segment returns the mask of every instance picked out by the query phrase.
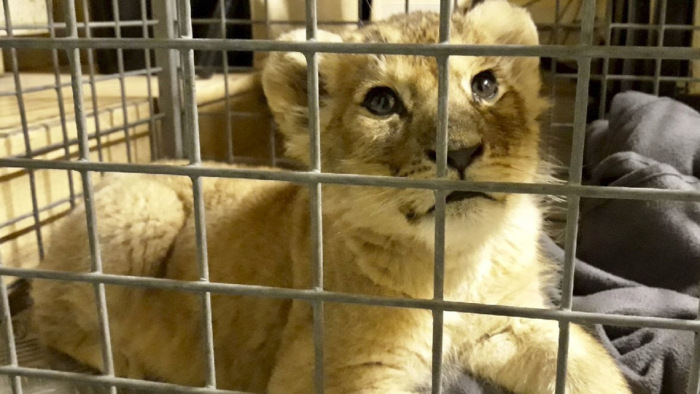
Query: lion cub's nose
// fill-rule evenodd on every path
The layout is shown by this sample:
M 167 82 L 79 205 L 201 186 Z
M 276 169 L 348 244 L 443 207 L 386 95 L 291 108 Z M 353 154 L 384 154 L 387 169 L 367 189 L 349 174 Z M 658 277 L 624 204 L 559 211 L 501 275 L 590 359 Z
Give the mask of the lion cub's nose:
M 456 170 L 461 174 L 465 171 L 468 166 L 472 163 L 472 161 L 483 153 L 483 144 L 478 144 L 473 146 L 448 151 L 447 158 L 447 162 L 448 166 Z M 436 162 L 436 152 L 433 150 L 429 150 L 425 152 L 431 161 Z

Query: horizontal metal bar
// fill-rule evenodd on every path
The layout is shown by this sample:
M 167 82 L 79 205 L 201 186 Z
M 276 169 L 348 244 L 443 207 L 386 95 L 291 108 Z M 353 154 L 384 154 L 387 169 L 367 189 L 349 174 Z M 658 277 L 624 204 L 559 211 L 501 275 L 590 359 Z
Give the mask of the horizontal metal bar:
M 566 310 L 529 308 L 471 303 L 430 299 L 417 299 L 382 297 L 343 293 L 312 289 L 298 289 L 199 281 L 183 281 L 167 279 L 95 273 L 77 273 L 21 268 L 0 267 L 0 275 L 28 278 L 127 286 L 145 288 L 173 290 L 187 292 L 221 294 L 278 299 L 287 299 L 341 303 L 432 310 L 436 310 L 548 320 L 564 321 L 576 323 L 671 329 L 690 331 L 700 331 L 700 321 L 666 318 L 597 313 Z
M 224 21 L 225 24 L 230 25 L 265 25 L 269 23 L 271 25 L 291 25 L 306 26 L 305 21 L 301 20 L 293 21 L 295 20 L 269 20 L 271 21 L 259 20 L 241 19 L 229 18 Z M 192 24 L 218 24 L 222 23 L 221 19 L 215 18 L 196 18 L 192 19 Z M 356 26 L 358 21 L 322 21 L 317 23 L 319 26 L 328 25 L 351 25 Z
M 609 75 L 594 74 L 589 78 L 592 80 L 604 80 L 606 79 L 610 80 L 637 81 L 654 81 L 659 80 L 659 81 L 682 82 L 700 82 L 700 77 L 687 77 L 661 76 L 657 77 L 653 76 L 635 75 L 607 74 Z M 553 76 L 560 79 L 571 79 L 575 80 L 579 77 L 574 73 L 558 73 Z
M 53 118 L 41 123 L 29 126 L 28 130 L 30 134 L 41 130 L 45 131 L 54 126 L 62 126 L 63 119 L 59 118 Z M 117 110 L 121 110 L 121 104 L 112 104 L 112 105 L 100 107 L 98 112 L 93 111 L 85 112 L 85 117 L 93 117 L 113 112 Z M 24 133 L 21 129 L 14 127 L 10 129 L 0 129 L 3 131 L 3 135 L 0 139 Z M 128 108 L 136 108 L 140 105 L 148 104 L 148 99 L 144 97 L 137 99 L 140 101 L 130 101 Z M 96 134 L 93 133 L 88 136 L 93 136 Z M 103 134 L 101 129 L 99 135 Z M 75 120 L 74 116 L 71 120 Z
M 70 206 L 71 198 L 67 197 L 54 202 L 48 205 L 38 208 L 38 212 L 41 213 L 56 208 L 61 205 L 66 204 Z M 30 218 L 34 215 L 34 211 L 29 213 L 23 214 L 1 223 L 0 224 L 0 229 L 4 228 L 11 225 L 15 224 L 23 220 Z M 29 228 L 34 228 L 37 224 L 32 224 Z M 76 194 L 76 196 L 82 197 L 82 194 Z M 7 235 L 12 236 L 12 233 Z
M 574 126 L 575 125 L 571 122 L 552 122 L 549 126 L 549 127 L 554 128 L 554 127 L 561 128 L 573 128 Z
M 138 164 L 126 163 L 105 163 L 78 161 L 57 161 L 33 159 L 19 159 L 1 158 L 0 167 L 43 169 L 66 169 L 80 171 L 86 171 L 159 174 L 167 175 L 196 176 L 281 181 L 306 184 L 322 183 L 329 184 L 439 190 L 450 190 L 549 195 L 577 195 L 582 197 L 597 198 L 642 200 L 667 200 L 700 202 L 700 191 L 680 191 L 676 190 L 582 185 L 527 183 L 456 181 L 441 179 L 416 179 L 382 176 L 286 171 L 244 168 L 208 168 L 204 162 L 202 166 L 192 165 Z
M 200 387 L 190 387 L 158 382 L 100 375 L 93 375 L 69 372 L 14 366 L 0 366 L 0 374 L 5 375 L 14 375 L 31 378 L 37 378 L 64 381 L 85 384 L 93 386 L 111 386 L 129 389 L 139 390 L 143 390 L 150 393 L 197 394 L 252 394 L 243 392 Z
M 268 21 L 232 18 L 225 19 L 226 25 L 264 25 L 269 23 L 271 25 L 295 25 L 304 26 L 305 22 L 302 20 L 297 21 L 289 20 L 272 20 Z M 613 23 L 609 26 L 614 29 L 647 30 L 654 30 L 658 28 L 657 25 L 629 23 Z M 88 27 L 92 30 L 106 28 L 114 28 L 117 22 L 111 21 L 90 21 Z M 21 25 L 13 25 L 13 30 L 32 30 L 49 29 L 49 25 L 39 24 L 23 24 Z M 700 30 L 700 25 L 667 24 L 663 26 L 667 30 Z M 217 18 L 192 18 L 192 24 L 218 24 L 222 21 Z M 349 21 L 335 20 L 333 21 L 320 21 L 318 26 L 329 25 L 356 25 L 358 21 Z M 140 20 L 126 20 L 118 22 L 121 27 L 140 27 L 144 25 L 144 22 Z M 580 24 L 572 23 L 559 23 L 558 28 L 568 30 L 580 30 Z M 537 27 L 542 30 L 554 29 L 555 23 L 538 23 Z M 57 22 L 53 24 L 55 30 L 66 30 L 66 23 Z M 157 25 L 160 21 L 153 19 L 145 21 L 147 27 Z M 86 28 L 85 23 L 80 22 L 76 23 L 78 30 Z M 597 23 L 593 26 L 600 28 L 606 25 L 602 23 Z M 0 31 L 7 31 L 6 27 L 0 25 Z
M 660 25 L 650 24 L 624 23 L 611 23 L 609 28 L 616 29 L 643 30 L 656 30 L 660 28 Z M 692 25 L 670 24 L 662 24 L 663 28 L 666 30 L 700 30 L 700 25 Z
M 224 21 L 228 25 L 264 25 L 269 23 L 271 25 L 294 25 L 305 26 L 305 21 L 279 20 L 261 21 L 246 19 L 229 18 Z M 628 23 L 613 23 L 609 26 L 614 29 L 647 30 L 653 30 L 659 28 L 655 25 Z M 111 21 L 90 21 L 88 27 L 92 30 L 106 28 L 114 28 L 117 22 Z M 13 30 L 37 30 L 50 29 L 49 25 L 39 24 L 23 24 L 21 25 L 13 25 Z M 700 30 L 700 26 L 675 24 L 664 25 L 665 30 Z M 217 24 L 221 23 L 221 19 L 207 18 L 196 18 L 192 19 L 192 24 Z M 319 22 L 319 26 L 328 25 L 356 25 L 358 21 L 348 21 L 337 20 L 333 21 L 323 21 Z M 140 20 L 125 20 L 118 23 L 122 27 L 141 27 L 144 23 Z M 581 25 L 574 23 L 562 23 L 557 26 L 565 30 L 579 30 Z M 538 23 L 537 27 L 542 30 L 549 30 L 555 27 L 555 23 Z M 66 30 L 65 23 L 57 22 L 53 24 L 55 30 Z M 151 19 L 146 21 L 146 26 L 153 26 L 159 24 L 158 20 Z M 85 23 L 80 22 L 76 23 L 78 30 L 86 28 Z M 600 28 L 606 26 L 602 23 L 597 23 L 593 26 Z M 7 31 L 6 27 L 0 25 L 0 31 Z
M 30 24 L 26 24 L 24 25 L 13 25 L 13 30 L 48 30 L 52 27 L 50 25 Z M 92 21 L 88 23 L 88 27 L 92 30 L 99 28 L 114 28 L 117 22 L 111 21 Z M 143 26 L 143 21 L 139 20 L 131 20 L 129 21 L 120 21 L 118 26 L 125 27 L 136 26 L 138 27 Z M 56 22 L 52 24 L 54 30 L 66 30 L 66 23 Z M 156 20 L 147 20 L 145 25 L 150 26 L 157 25 L 158 21 Z M 86 24 L 79 21 L 76 25 L 78 30 L 86 28 Z M 6 31 L 6 27 L 0 27 L 0 31 Z
M 228 113 L 219 113 L 215 112 L 209 113 L 200 113 L 199 116 L 200 118 L 207 117 L 212 117 L 219 118 L 228 116 L 230 118 L 268 118 L 269 115 L 261 112 L 237 111 L 233 110 Z M 218 103 L 225 100 L 217 100 L 213 101 L 199 104 L 200 107 L 204 107 L 211 104 Z
M 133 128 L 141 125 L 150 124 L 151 120 L 159 120 L 163 118 L 164 114 L 155 114 L 150 118 L 132 122 L 126 125 L 121 125 L 100 130 L 99 134 L 93 133 L 88 135 L 88 139 L 94 139 L 121 131 L 123 131 L 124 127 Z M 33 150 L 32 154 L 35 156 L 43 155 L 59 149 L 79 144 L 77 137 L 66 141 L 45 146 L 39 149 Z M 6 158 L 28 158 L 28 155 L 24 154 L 24 155 L 9 156 Z M 134 139 L 142 137 L 144 135 L 138 134 L 136 135 L 132 135 L 130 140 L 133 141 Z
M 66 87 L 71 87 L 71 81 L 67 81 L 59 84 L 48 84 L 24 89 L 20 92 L 26 94 Z M 145 76 L 149 74 L 153 75 L 161 71 L 161 68 L 157 67 L 152 67 L 150 71 L 143 69 L 128 71 L 124 73 L 124 76 Z M 97 76 L 95 76 L 94 81 L 99 82 L 107 81 L 122 78 L 118 73 L 114 74 L 108 74 Z M 7 96 L 14 96 L 19 93 L 16 91 L 0 91 L 0 97 Z M 89 77 L 85 77 L 81 82 L 84 84 L 90 83 Z
M 340 43 L 307 41 L 303 42 L 293 42 L 272 40 L 220 39 L 140 39 L 121 40 L 113 38 L 47 38 L 39 40 L 32 38 L 1 38 L 0 48 L 55 49 L 86 49 L 91 48 L 120 49 L 169 49 L 184 50 L 189 49 L 215 51 L 262 51 L 342 53 L 349 54 L 383 54 L 429 56 L 517 56 L 552 57 L 578 59 L 587 58 L 605 58 L 674 59 L 691 60 L 700 58 L 700 48 L 676 47 L 659 48 L 655 47 L 623 46 L 549 45 L 530 46 L 510 45 L 407 44 L 367 43 Z
M 195 70 L 205 70 L 209 71 L 212 70 L 216 73 L 229 74 L 229 72 L 233 73 L 240 72 L 244 72 L 259 71 L 255 67 L 251 66 L 228 66 L 228 72 L 224 71 L 224 67 L 215 65 L 211 66 L 199 66 L 195 65 Z

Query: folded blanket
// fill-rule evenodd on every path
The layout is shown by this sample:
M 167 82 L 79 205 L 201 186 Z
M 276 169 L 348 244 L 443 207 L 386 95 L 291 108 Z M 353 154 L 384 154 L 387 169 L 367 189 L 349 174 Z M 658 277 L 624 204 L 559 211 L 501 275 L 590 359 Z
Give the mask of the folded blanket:
M 698 284 L 700 280 L 700 202 L 692 202 L 595 199 L 582 199 L 577 255 L 582 261 L 577 262 L 575 282 L 575 308 L 583 311 L 687 319 L 696 319 L 698 308 Z M 585 165 L 588 183 L 593 185 L 667 189 L 700 192 L 700 114 L 677 101 L 636 92 L 619 93 L 613 100 L 609 119 L 593 122 L 587 133 L 585 152 Z M 620 363 L 635 393 L 681 393 L 686 391 L 693 346 L 693 334 L 689 332 L 643 328 L 597 327 L 603 342 Z M 556 253 L 556 245 L 550 245 L 547 249 Z M 554 258 L 560 261 L 561 255 Z
M 700 281 L 700 204 L 687 202 L 584 199 L 581 205 L 580 235 L 578 257 L 611 273 L 650 286 L 666 288 L 697 295 L 697 285 Z M 700 115 L 691 108 L 670 99 L 657 97 L 635 92 L 627 92 L 614 97 L 608 120 L 594 122 L 589 129 L 586 142 L 586 168 L 593 185 L 656 188 L 689 191 L 700 191 Z

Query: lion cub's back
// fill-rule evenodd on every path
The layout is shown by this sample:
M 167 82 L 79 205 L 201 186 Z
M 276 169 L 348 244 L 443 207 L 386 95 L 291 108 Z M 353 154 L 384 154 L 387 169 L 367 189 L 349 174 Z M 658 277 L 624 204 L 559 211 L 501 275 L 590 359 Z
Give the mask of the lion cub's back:
M 192 190 L 192 183 L 189 177 L 140 174 L 109 174 L 95 188 L 94 201 L 103 272 L 110 274 L 190 280 L 198 280 Z M 202 178 L 210 279 L 217 282 L 291 287 L 292 269 L 289 256 L 290 237 L 294 229 L 291 212 L 298 201 L 300 187 L 284 182 L 215 178 Z M 143 365 L 143 376 L 159 376 L 167 380 L 187 384 L 198 384 L 197 361 L 183 356 L 183 365 L 176 365 L 177 354 L 188 354 L 192 349 L 162 346 L 155 350 L 146 343 L 137 343 L 131 334 L 134 327 L 149 323 L 143 337 L 194 337 L 199 327 L 197 297 L 165 291 L 145 292 L 131 287 L 107 286 L 107 300 L 116 355 L 115 364 L 118 375 L 125 376 L 127 366 Z M 96 369 L 101 369 L 99 327 L 95 311 L 94 289 L 88 284 L 48 280 L 34 280 L 32 295 L 35 300 L 34 321 L 42 342 L 49 347 L 67 354 Z M 40 268 L 68 272 L 90 272 L 91 261 L 84 205 L 80 205 L 58 224 Z M 282 302 L 216 295 L 213 301 L 214 317 L 223 327 L 240 325 L 282 328 L 287 306 Z M 217 349 L 235 340 L 240 349 L 256 348 L 264 365 L 274 358 L 276 339 L 244 337 L 240 328 L 235 339 L 217 331 Z M 255 379 L 246 374 L 232 376 L 229 385 L 258 386 L 266 382 L 267 372 Z M 178 316 L 179 321 L 168 323 L 171 316 Z M 261 352 L 260 343 L 271 343 Z

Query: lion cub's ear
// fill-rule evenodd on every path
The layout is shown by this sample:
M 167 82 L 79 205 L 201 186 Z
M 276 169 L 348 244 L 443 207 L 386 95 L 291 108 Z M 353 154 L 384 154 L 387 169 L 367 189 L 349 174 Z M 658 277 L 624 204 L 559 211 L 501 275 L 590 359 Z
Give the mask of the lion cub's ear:
M 272 52 L 266 61 L 262 74 L 262 86 L 270 108 L 283 133 L 289 133 L 307 124 L 307 65 L 305 56 L 298 52 Z M 306 41 L 305 30 L 300 29 L 286 33 L 278 39 L 282 41 Z M 342 42 L 341 36 L 322 30 L 317 30 L 317 41 L 325 42 Z M 329 55 L 318 53 L 319 69 L 319 89 L 323 90 L 324 68 L 324 59 Z
M 484 44 L 507 45 L 538 45 L 539 41 L 537 29 L 528 11 L 504 0 L 484 0 L 474 4 L 466 13 L 464 21 L 469 30 L 484 38 L 486 42 L 478 42 Z

